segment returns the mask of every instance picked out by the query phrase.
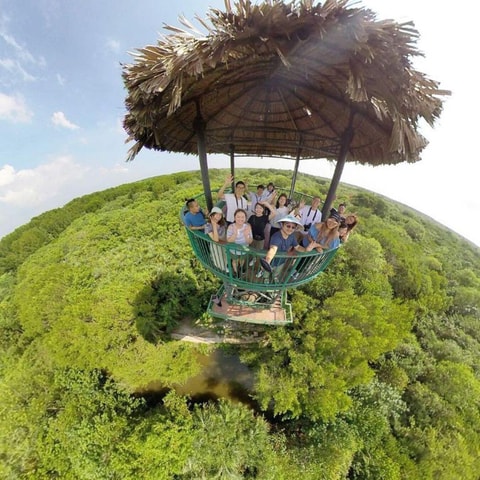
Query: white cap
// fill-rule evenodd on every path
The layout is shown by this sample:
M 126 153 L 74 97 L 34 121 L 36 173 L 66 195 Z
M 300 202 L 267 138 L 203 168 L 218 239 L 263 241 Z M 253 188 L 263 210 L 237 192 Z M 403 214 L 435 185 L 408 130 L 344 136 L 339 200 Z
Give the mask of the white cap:
M 223 211 L 218 207 L 213 207 L 209 214 L 209 216 L 210 216 L 216 213 L 219 213 L 223 215 Z
M 292 215 L 288 215 L 278 220 L 277 223 L 281 223 L 288 222 L 294 223 L 298 225 L 302 225 L 302 224 L 299 219 L 298 219 Z

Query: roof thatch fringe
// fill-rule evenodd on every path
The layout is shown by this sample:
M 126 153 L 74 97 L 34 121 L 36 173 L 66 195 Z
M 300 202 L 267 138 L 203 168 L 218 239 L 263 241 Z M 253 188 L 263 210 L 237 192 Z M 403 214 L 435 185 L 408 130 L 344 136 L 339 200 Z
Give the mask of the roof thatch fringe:
M 200 113 L 206 123 L 207 152 L 228 153 L 232 142 L 237 153 L 295 157 L 300 146 L 306 158 L 333 158 L 353 111 L 354 115 L 354 136 L 348 152 L 348 160 L 372 165 L 418 160 L 427 142 L 417 131 L 419 121 L 423 119 L 432 126 L 441 113 L 443 96 L 450 93 L 439 88 L 439 84 L 413 68 L 411 59 L 422 54 L 416 48 L 418 33 L 411 23 L 397 23 L 391 20 L 378 20 L 372 11 L 362 7 L 350 7 L 347 0 L 327 0 L 320 6 L 309 0 L 288 3 L 272 0 L 257 4 L 247 0 L 237 0 L 233 5 L 227 0 L 224 11 L 211 8 L 206 20 L 196 18 L 207 33 L 203 33 L 182 17 L 181 22 L 185 29 L 169 26 L 164 27 L 171 33 L 161 38 L 156 45 L 149 45 L 133 53 L 134 63 L 123 66 L 123 78 L 128 92 L 124 125 L 129 137 L 137 142 L 129 151 L 129 159 L 133 159 L 143 147 L 196 154 L 197 148 L 193 120 Z

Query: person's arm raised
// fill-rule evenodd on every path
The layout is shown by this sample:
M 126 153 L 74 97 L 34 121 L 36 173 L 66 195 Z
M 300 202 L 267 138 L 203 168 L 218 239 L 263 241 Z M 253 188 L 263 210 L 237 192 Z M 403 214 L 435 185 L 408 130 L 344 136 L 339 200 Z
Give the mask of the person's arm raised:
M 276 214 L 277 211 L 274 205 L 269 203 L 268 201 L 260 201 L 262 202 L 257 202 L 262 205 L 270 211 L 270 213 L 268 217 L 269 220 L 272 220 Z
M 234 178 L 232 175 L 228 175 L 230 176 L 227 176 L 223 185 L 217 194 L 217 200 L 223 200 L 225 195 L 225 190 L 232 182 Z

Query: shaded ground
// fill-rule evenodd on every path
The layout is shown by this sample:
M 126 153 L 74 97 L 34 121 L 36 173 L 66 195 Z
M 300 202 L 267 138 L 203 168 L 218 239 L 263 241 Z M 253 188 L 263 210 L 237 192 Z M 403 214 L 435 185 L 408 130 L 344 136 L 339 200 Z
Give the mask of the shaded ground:
M 239 323 L 241 322 L 223 321 L 209 325 L 209 326 L 197 324 L 191 319 L 186 318 L 171 332 L 171 337 L 178 340 L 187 341 L 195 343 L 226 343 L 233 344 L 254 343 L 262 340 L 265 329 L 258 325 Z

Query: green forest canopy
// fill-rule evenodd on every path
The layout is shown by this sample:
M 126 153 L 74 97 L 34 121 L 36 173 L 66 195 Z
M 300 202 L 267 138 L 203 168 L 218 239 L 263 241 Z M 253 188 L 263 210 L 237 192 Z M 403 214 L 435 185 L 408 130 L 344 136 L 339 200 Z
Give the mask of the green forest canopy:
M 181 319 L 204 321 L 209 296 L 217 290 L 218 280 L 198 264 L 177 216 L 185 198 L 202 192 L 198 172 L 187 172 L 148 179 L 78 198 L 63 207 L 40 215 L 0 241 L 1 441 L 0 477 L 7 479 L 27 478 L 264 479 L 476 479 L 480 466 L 480 249 L 422 214 L 371 192 L 341 184 L 337 194 L 360 219 L 361 223 L 324 274 L 302 288 L 290 292 L 296 323 L 287 327 L 266 327 L 261 343 L 227 348 L 227 354 L 237 355 L 253 374 L 254 382 L 251 392 L 256 408 L 226 399 L 195 404 L 172 389 L 156 402 L 141 393 L 156 381 L 167 388 L 185 381 L 200 371 L 199 354 L 226 347 L 194 344 L 173 340 L 170 334 Z M 271 181 L 288 189 L 288 171 L 251 169 L 237 172 L 252 185 Z M 305 193 L 326 195 L 327 181 L 300 174 L 296 189 Z M 221 187 L 226 171 L 211 170 L 212 186 Z

